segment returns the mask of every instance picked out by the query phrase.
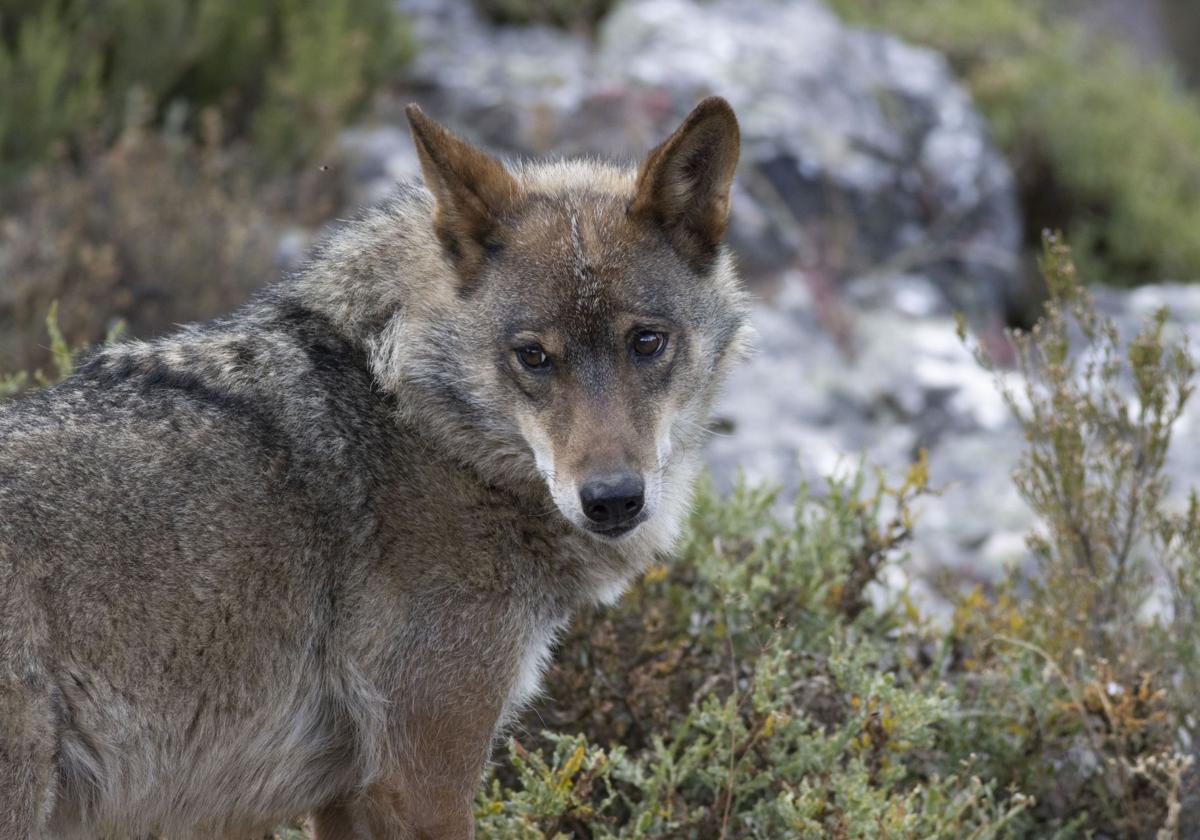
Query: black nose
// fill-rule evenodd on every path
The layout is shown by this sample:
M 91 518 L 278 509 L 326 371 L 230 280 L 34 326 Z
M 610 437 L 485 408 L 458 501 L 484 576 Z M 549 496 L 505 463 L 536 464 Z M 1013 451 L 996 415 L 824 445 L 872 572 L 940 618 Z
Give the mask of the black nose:
M 632 519 L 641 511 L 644 501 L 644 483 L 640 476 L 628 473 L 598 475 L 588 478 L 584 483 L 580 491 L 580 497 L 585 514 L 591 521 L 608 526 L 620 525 Z

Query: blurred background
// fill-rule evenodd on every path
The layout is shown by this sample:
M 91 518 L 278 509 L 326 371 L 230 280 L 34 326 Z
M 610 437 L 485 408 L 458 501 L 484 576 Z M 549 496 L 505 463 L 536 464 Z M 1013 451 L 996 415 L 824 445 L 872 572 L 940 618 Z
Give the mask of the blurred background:
M 868 463 L 898 468 L 928 449 L 933 484 L 948 491 L 926 510 L 911 581 L 934 598 L 942 587 L 994 580 L 1006 562 L 1021 559 L 1030 518 L 1008 475 L 1023 441 L 993 385 L 955 335 L 954 312 L 1002 363 L 1010 354 L 1003 330 L 1033 323 L 1045 294 L 1033 260 L 1043 228 L 1064 231 L 1101 307 L 1129 334 L 1160 304 L 1170 305 L 1175 334 L 1200 325 L 1200 7 L 1192 0 L 579 0 L 0 0 L 0 358 L 1 388 L 14 392 L 53 363 L 46 316 L 57 301 L 55 321 L 71 347 L 101 341 L 120 323 L 125 334 L 149 338 L 236 307 L 256 288 L 286 275 L 324 229 L 418 172 L 400 109 L 410 100 L 502 157 L 595 154 L 634 162 L 706 94 L 727 96 L 740 116 L 744 141 L 729 238 L 757 300 L 758 353 L 730 386 L 708 456 L 717 484 L 728 487 L 738 472 L 791 489 L 865 457 Z M 1177 446 L 1169 471 L 1185 480 L 1200 472 L 1200 446 Z M 1177 440 L 1200 433 L 1195 409 L 1177 427 Z

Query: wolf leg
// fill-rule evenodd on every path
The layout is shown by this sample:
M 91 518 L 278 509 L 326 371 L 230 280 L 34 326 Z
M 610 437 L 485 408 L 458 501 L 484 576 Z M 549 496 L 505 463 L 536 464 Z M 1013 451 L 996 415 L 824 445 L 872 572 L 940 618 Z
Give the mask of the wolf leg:
M 316 840 L 362 840 L 364 834 L 357 829 L 354 811 L 354 807 L 341 803 L 337 803 L 318 810 L 314 815 L 314 820 L 316 832 Z
M 410 710 L 396 732 L 397 741 L 390 751 L 397 762 L 368 787 L 358 814 L 369 829 L 366 836 L 374 840 L 471 840 L 474 836 L 474 798 L 480 783 L 499 716 L 499 707 L 483 702 L 468 708 L 451 706 Z M 459 697 L 470 696 L 465 689 L 454 693 Z
M 314 814 L 316 840 L 470 840 L 474 835 L 472 805 L 473 796 L 464 796 L 457 792 L 431 793 L 427 784 L 415 783 L 405 776 L 400 776 L 383 783 L 375 785 L 364 798 L 352 804 L 339 804 L 327 806 Z M 420 797 L 404 793 L 420 788 Z
M 419 722 L 410 717 L 408 723 L 409 734 L 393 752 L 399 758 L 362 791 L 327 805 L 314 813 L 317 840 L 472 840 L 474 833 L 473 802 L 487 758 L 496 718 L 486 715 L 465 725 L 460 716 L 454 726 L 443 714 L 432 718 L 421 714 Z M 413 738 L 413 729 L 421 734 Z
M 478 779 L 472 778 L 468 788 L 461 781 L 443 786 L 431 785 L 428 780 L 418 781 L 405 774 L 400 776 L 376 787 L 372 790 L 365 810 L 372 840 L 470 840 L 474 839 L 473 800 L 474 786 Z

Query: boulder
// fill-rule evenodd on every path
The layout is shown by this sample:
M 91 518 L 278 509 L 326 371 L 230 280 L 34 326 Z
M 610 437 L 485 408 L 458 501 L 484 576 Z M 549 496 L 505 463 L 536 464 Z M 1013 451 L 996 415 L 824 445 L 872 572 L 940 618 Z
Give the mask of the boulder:
M 542 27 L 496 27 L 480 19 L 468 0 L 399 0 L 421 48 L 406 79 L 407 93 L 434 114 L 498 153 L 515 156 L 596 154 L 634 161 L 667 133 L 700 97 L 716 93 L 728 98 L 738 112 L 743 132 L 743 154 L 733 204 L 730 239 L 746 272 L 765 289 L 784 271 L 798 268 L 827 275 L 834 284 L 871 271 L 915 273 L 927 277 L 946 300 L 980 319 L 1004 312 L 1016 287 L 1020 228 L 1011 175 L 989 139 L 981 119 L 941 56 L 884 34 L 847 26 L 817 0 L 630 0 L 617 6 L 592 38 Z M 366 198 L 378 195 L 394 178 L 416 170 L 404 134 L 387 127 L 378 139 L 357 135 L 352 144 L 368 173 Z

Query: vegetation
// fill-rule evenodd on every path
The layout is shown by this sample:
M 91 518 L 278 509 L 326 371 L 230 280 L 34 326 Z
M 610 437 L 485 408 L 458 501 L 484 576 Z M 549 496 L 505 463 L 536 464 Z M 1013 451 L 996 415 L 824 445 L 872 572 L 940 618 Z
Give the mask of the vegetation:
M 833 5 L 850 20 L 873 25 L 943 50 L 969 87 L 1016 172 L 1031 242 L 1046 228 L 1063 228 L 1075 247 L 1082 267 L 1094 278 L 1125 285 L 1169 279 L 1200 281 L 1200 141 L 1200 103 L 1163 67 L 1147 66 L 1123 45 L 1087 31 L 1057 11 L 1063 3 L 1050 0 L 833 0 Z
M 321 225 L 341 207 L 339 164 L 327 154 L 334 135 L 411 53 L 411 41 L 389 0 L 248 0 L 0 0 L 0 371 L 48 366 L 50 355 L 38 335 L 43 312 L 57 299 L 65 333 L 90 344 L 102 340 L 112 319 L 124 319 L 135 334 L 145 336 L 179 322 L 210 317 L 240 303 L 251 290 L 279 275 L 278 248 L 287 224 Z
M 57 302 L 51 304 L 44 323 L 50 342 L 49 348 L 53 364 L 52 371 L 48 374 L 39 369 L 31 374 L 23 370 L 8 374 L 0 374 L 0 398 L 8 397 L 33 387 L 44 387 L 64 378 L 71 372 L 74 362 L 74 353 L 68 346 L 59 327 L 57 313 Z M 124 327 L 118 324 L 112 331 L 111 338 L 116 339 Z
M 1032 803 L 1023 795 L 1010 795 L 950 750 L 962 724 L 962 708 L 950 691 L 925 676 L 912 615 L 901 599 L 879 609 L 867 590 L 909 536 L 910 503 L 925 491 L 925 465 L 917 464 L 899 488 L 867 483 L 862 473 L 833 481 L 826 496 L 801 495 L 788 522 L 772 515 L 772 493 L 741 487 L 723 502 L 705 490 L 694 513 L 688 538 L 678 559 L 652 571 L 644 585 L 615 611 L 581 619 L 551 678 L 551 694 L 561 700 L 541 712 L 548 719 L 573 721 L 574 726 L 510 748 L 509 762 L 478 801 L 482 837 L 542 838 L 556 835 L 606 837 L 996 837 L 1019 819 Z
M 93 343 L 103 340 L 113 320 L 124 320 L 135 335 L 150 336 L 172 324 L 214 316 L 239 304 L 249 292 L 278 274 L 276 256 L 283 230 L 283 207 L 301 200 L 308 213 L 332 212 L 338 197 L 329 173 L 265 182 L 252 177 L 245 151 L 192 143 L 188 138 L 132 127 L 115 144 L 78 167 L 65 162 L 44 166 L 4 192 L 8 210 L 0 220 L 0 370 L 27 369 L 51 364 L 41 329 L 42 318 L 53 301 L 59 301 L 62 330 L 78 342 Z
M 615 0 L 473 0 L 475 7 L 488 19 L 496 23 L 517 25 L 540 24 L 581 31 L 591 31 L 615 4 Z
M 0 0 L 0 161 L 9 177 L 64 152 L 79 152 L 108 141 L 121 130 L 128 97 L 144 100 L 158 122 L 201 128 L 206 109 L 218 109 L 229 137 L 249 135 L 270 162 L 290 164 L 307 159 L 324 145 L 410 53 L 411 44 L 388 0 L 329 0 L 319 3 L 287 0 Z

